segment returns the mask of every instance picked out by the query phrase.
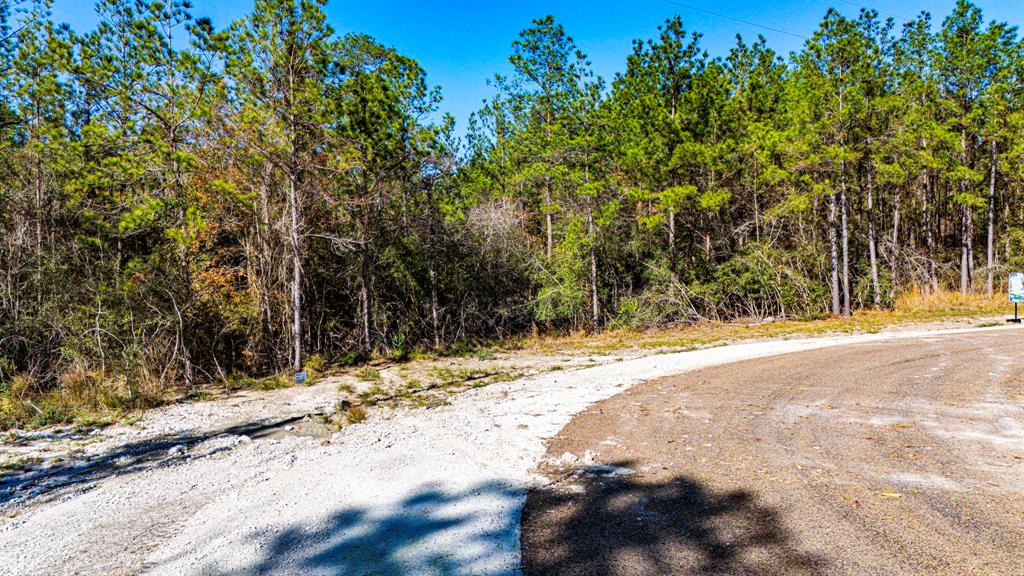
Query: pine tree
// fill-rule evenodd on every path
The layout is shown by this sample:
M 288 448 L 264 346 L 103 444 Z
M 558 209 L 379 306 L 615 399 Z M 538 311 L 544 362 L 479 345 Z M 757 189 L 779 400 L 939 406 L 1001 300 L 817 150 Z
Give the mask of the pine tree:
M 331 39 L 333 32 L 322 9 L 325 0 L 258 0 L 250 15 L 230 26 L 222 46 L 225 57 L 224 73 L 232 84 L 231 103 L 234 109 L 228 120 L 232 135 L 245 141 L 253 157 L 272 166 L 274 170 L 267 177 L 265 202 L 272 203 L 283 196 L 286 215 L 284 226 L 288 255 L 290 367 L 297 372 L 303 368 L 303 307 L 305 245 L 307 232 L 305 209 L 311 200 L 313 185 L 321 176 L 321 147 L 327 138 L 326 126 L 330 104 L 325 97 L 327 69 L 333 47 Z

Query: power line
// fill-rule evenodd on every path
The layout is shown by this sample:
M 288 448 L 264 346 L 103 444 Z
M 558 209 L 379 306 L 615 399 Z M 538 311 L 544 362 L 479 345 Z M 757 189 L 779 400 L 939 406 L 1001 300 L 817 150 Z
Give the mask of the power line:
M 740 23 L 750 26 L 774 32 L 788 35 L 797 38 L 805 40 L 810 40 L 805 36 L 780 29 L 760 24 L 697 7 L 670 0 L 657 0 L 664 3 L 682 7 L 690 10 L 699 12 Z

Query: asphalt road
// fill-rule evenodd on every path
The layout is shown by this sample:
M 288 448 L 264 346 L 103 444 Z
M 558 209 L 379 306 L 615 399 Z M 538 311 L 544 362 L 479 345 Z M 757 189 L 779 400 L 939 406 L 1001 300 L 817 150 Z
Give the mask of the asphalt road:
M 525 575 L 843 574 L 876 575 L 947 574 L 1024 575 L 1024 332 L 1020 328 L 838 347 L 725 365 L 638 385 L 579 414 L 549 443 L 544 471 L 552 483 L 530 494 L 522 517 L 522 549 Z

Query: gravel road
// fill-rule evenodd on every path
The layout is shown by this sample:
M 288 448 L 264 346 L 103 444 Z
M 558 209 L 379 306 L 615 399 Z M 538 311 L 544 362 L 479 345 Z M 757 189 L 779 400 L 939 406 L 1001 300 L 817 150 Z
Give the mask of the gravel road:
M 113 427 L 94 435 L 79 453 L 52 470 L 5 478 L 0 485 L 0 574 L 241 574 L 510 575 L 520 573 L 520 518 L 527 491 L 546 480 L 535 472 L 546 451 L 545 443 L 582 410 L 646 380 L 725 363 L 844 344 L 886 341 L 921 337 L 920 333 L 895 333 L 750 343 L 682 353 L 656 355 L 577 370 L 558 371 L 466 392 L 433 409 L 377 411 L 363 422 L 326 437 L 284 433 L 292 419 L 331 404 L 330 387 L 292 389 L 264 395 L 174 406 L 152 411 L 135 427 Z M 796 408 L 792 418 L 813 417 L 827 407 Z M 1004 410 L 1018 410 L 1019 400 L 992 400 Z M 990 331 L 994 342 L 1012 332 Z M 925 333 L 932 340 L 953 331 Z M 994 431 L 978 432 L 1003 439 Z
M 1019 329 L 866 343 L 730 364 L 640 384 L 581 413 L 550 442 L 545 471 L 553 483 L 530 493 L 522 522 L 525 575 L 814 574 L 887 575 L 1024 575 L 1024 335 Z

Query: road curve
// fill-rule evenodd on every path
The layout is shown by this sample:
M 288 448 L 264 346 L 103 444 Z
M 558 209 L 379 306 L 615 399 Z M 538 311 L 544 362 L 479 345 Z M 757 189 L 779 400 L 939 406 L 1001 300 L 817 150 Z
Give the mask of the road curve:
M 1024 574 L 1024 341 L 1019 330 L 1001 330 L 872 342 L 783 355 L 708 368 L 637 385 L 582 412 L 550 441 L 542 469 L 551 483 L 529 494 L 522 519 L 522 550 L 525 576 L 717 574 L 1004 574 Z

